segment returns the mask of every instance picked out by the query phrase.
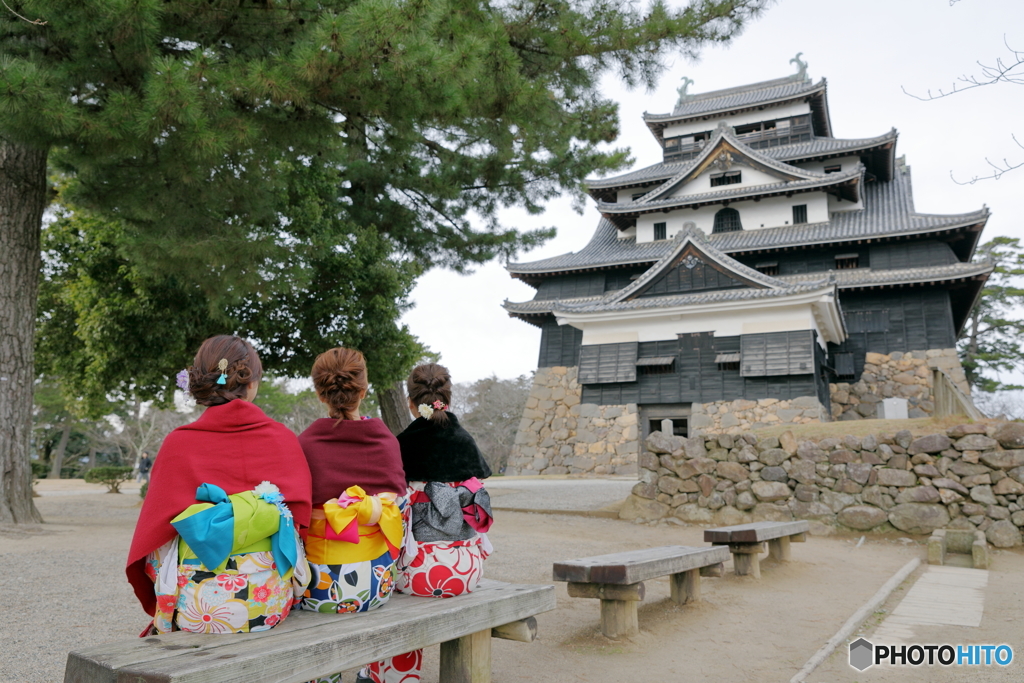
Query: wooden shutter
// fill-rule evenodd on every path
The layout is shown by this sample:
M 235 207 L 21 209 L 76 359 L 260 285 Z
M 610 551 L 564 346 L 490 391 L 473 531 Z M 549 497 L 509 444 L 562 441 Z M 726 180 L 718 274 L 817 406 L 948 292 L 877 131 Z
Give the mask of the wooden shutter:
M 637 372 L 636 367 L 638 351 L 638 342 L 629 342 L 627 343 L 592 345 L 581 347 L 580 354 L 578 380 L 580 384 L 598 384 L 636 381 Z
M 741 335 L 740 368 L 741 376 L 747 377 L 814 374 L 814 341 L 813 332 L 809 330 L 745 335 Z

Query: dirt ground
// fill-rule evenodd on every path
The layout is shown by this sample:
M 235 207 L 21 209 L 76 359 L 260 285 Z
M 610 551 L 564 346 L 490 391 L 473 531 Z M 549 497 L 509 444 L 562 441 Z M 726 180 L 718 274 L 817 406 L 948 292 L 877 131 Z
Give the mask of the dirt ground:
M 857 548 L 858 537 L 833 536 L 792 545 L 792 561 L 781 565 L 763 560 L 761 580 L 734 576 L 730 562 L 723 578 L 703 578 L 703 602 L 681 608 L 670 601 L 667 579 L 647 582 L 647 597 L 640 607 L 641 636 L 632 642 L 611 642 L 600 636 L 598 601 L 568 598 L 564 584 L 556 584 L 558 609 L 538 616 L 539 640 L 531 644 L 493 640 L 493 680 L 497 683 L 520 681 L 617 683 L 639 681 L 713 681 L 718 682 L 789 681 L 818 648 L 908 560 L 926 555 L 920 541 L 890 537 L 869 537 Z M 135 637 L 146 621 L 124 578 L 123 563 L 138 511 L 137 496 L 67 493 L 35 499 L 48 524 L 36 530 L 0 530 L 0 681 L 27 683 L 61 681 L 67 651 L 98 643 Z M 550 583 L 552 561 L 664 545 L 703 545 L 702 528 L 637 525 L 613 519 L 501 512 L 490 535 L 496 550 L 485 566 L 487 577 L 517 583 Z M 1024 627 L 1019 619 L 1024 603 L 1024 553 L 996 551 L 980 629 L 951 628 L 922 633 L 923 642 L 1007 643 L 1014 646 L 1016 659 L 1006 670 L 958 671 L 920 670 L 912 672 L 872 669 L 860 674 L 847 665 L 844 646 L 808 679 L 809 683 L 888 681 L 1022 680 Z M 428 649 L 424 683 L 437 683 L 437 647 Z M 913 576 L 885 607 L 890 611 L 913 580 Z M 865 636 L 884 613 L 862 630 Z

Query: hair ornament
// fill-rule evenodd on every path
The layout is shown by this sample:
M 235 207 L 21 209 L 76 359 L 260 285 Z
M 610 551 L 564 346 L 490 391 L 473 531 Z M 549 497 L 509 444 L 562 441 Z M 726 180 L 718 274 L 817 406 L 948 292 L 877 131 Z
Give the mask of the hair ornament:
M 182 390 L 186 397 L 190 396 L 189 387 L 189 371 L 186 369 L 182 369 L 176 376 L 176 384 L 178 388 Z
M 430 405 L 424 404 L 419 404 L 417 408 L 421 416 L 426 419 L 430 419 L 434 412 L 434 409 Z
M 448 410 L 449 406 L 439 400 L 435 400 L 431 405 L 436 410 Z
M 218 362 L 218 369 L 222 372 L 216 383 L 220 385 L 225 385 L 227 382 L 227 376 L 226 372 L 228 365 L 227 359 L 223 358 Z

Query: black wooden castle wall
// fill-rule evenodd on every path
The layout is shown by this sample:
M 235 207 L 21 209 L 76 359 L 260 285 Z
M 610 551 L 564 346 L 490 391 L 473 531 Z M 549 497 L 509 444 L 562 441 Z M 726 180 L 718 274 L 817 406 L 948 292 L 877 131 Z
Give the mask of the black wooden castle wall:
M 840 345 L 829 344 L 830 365 L 836 367 L 835 356 L 840 353 L 852 353 L 856 379 L 862 373 L 866 352 L 887 353 L 906 351 L 951 348 L 957 344 L 949 291 L 936 287 L 887 291 L 873 291 L 856 293 L 840 292 L 840 303 L 847 326 L 848 339 Z
M 840 245 L 819 249 L 810 249 L 755 255 L 733 254 L 734 259 L 754 268 L 770 263 L 778 266 L 777 274 L 781 276 L 815 272 L 824 272 L 836 269 L 836 256 L 857 254 L 858 258 L 858 267 L 879 270 L 942 266 L 959 262 L 948 243 L 932 240 L 895 242 L 872 245 Z

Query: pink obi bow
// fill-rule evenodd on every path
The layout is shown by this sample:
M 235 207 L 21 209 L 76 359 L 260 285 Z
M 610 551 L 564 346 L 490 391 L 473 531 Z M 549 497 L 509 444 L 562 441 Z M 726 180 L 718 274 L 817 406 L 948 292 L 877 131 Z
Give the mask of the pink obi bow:
M 378 525 L 390 544 L 396 547 L 400 546 L 403 532 L 401 513 L 395 502 L 396 494 L 386 493 L 370 496 L 359 486 L 351 486 L 339 497 L 325 502 L 323 508 L 327 523 L 325 527 L 325 539 L 358 543 L 360 539 L 359 527 Z

